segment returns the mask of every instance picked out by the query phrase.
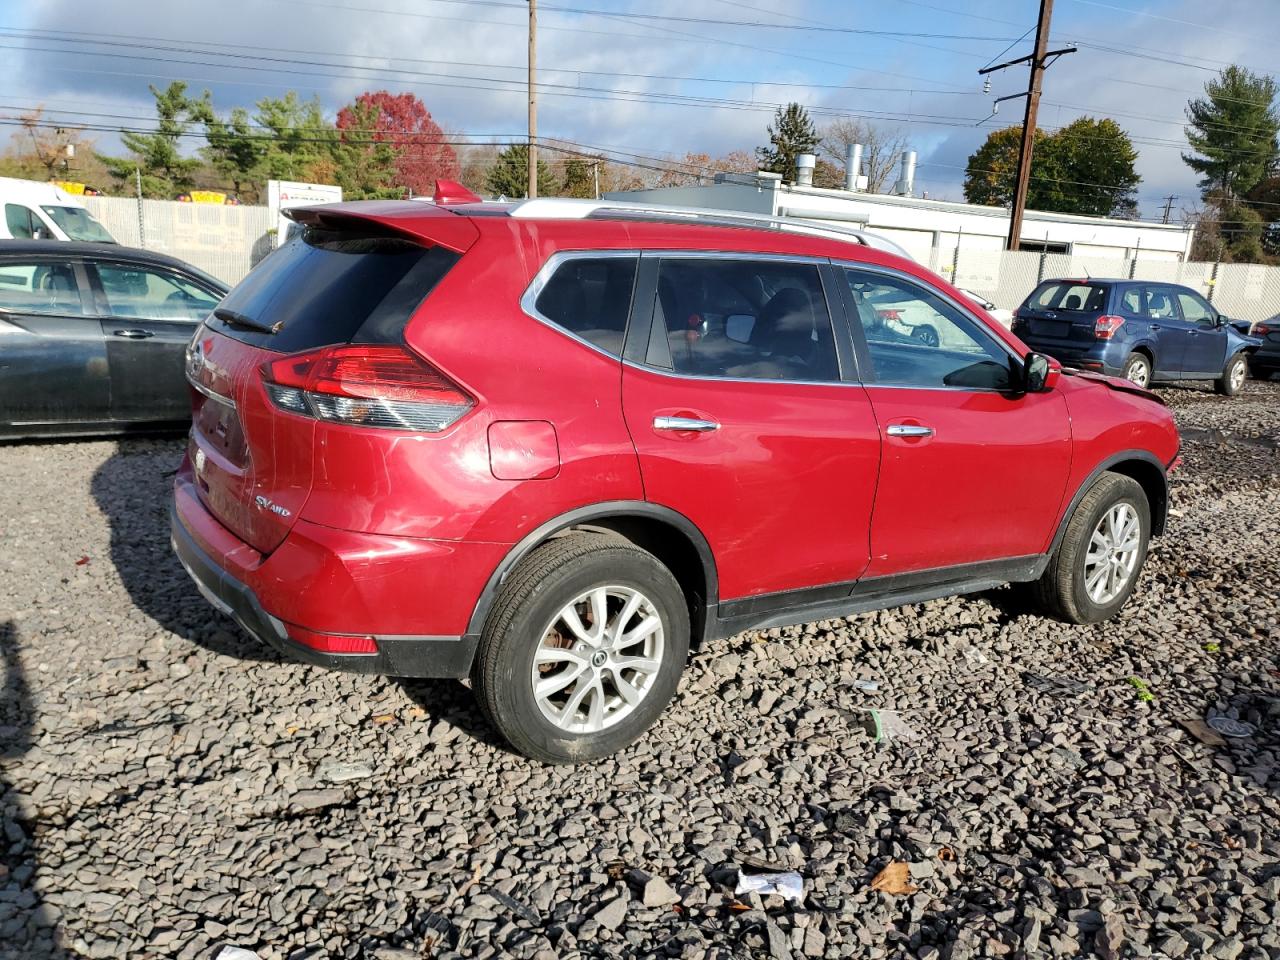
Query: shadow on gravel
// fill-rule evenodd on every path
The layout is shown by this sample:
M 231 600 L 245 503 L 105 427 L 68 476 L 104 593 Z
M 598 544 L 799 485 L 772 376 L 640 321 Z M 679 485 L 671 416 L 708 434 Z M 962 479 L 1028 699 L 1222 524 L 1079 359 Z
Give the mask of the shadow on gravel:
M 458 680 L 410 678 L 398 678 L 397 682 L 412 701 L 426 712 L 432 719 L 444 721 L 470 738 L 514 755 L 510 746 L 488 723 L 471 690 Z
M 96 469 L 91 482 L 92 495 L 110 526 L 110 558 L 135 606 L 163 628 L 217 654 L 243 659 L 284 662 L 281 656 L 240 629 L 234 622 L 214 610 L 203 598 L 170 548 L 169 517 L 173 479 L 183 454 L 180 440 L 119 440 L 116 451 Z
M 63 947 L 52 908 L 42 905 L 35 890 L 35 877 L 39 868 L 35 821 L 25 819 L 14 807 L 9 792 L 12 787 L 4 772 L 33 747 L 34 707 L 21 660 L 16 629 L 11 622 L 0 623 L 0 794 L 0 959 L 59 960 L 69 956 Z

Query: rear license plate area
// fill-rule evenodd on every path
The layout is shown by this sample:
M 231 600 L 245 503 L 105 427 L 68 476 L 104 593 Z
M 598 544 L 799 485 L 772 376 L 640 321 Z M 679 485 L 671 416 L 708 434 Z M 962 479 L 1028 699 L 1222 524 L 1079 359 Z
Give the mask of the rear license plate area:
M 1065 321 L 1041 320 L 1035 320 L 1033 326 L 1033 331 L 1035 335 L 1053 338 L 1063 339 L 1068 338 L 1071 324 Z

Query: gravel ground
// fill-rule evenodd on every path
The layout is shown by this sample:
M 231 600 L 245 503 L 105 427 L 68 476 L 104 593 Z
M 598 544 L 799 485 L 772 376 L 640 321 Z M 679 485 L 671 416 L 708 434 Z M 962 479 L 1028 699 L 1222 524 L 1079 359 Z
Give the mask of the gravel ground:
M 620 756 L 580 769 L 536 767 L 502 748 L 460 684 L 346 676 L 282 661 L 210 611 L 167 550 L 166 505 L 182 444 L 172 439 L 0 446 L 0 642 L 5 687 L 0 705 L 0 957 L 213 957 L 224 944 L 255 949 L 262 958 L 506 956 L 856 957 L 1091 956 L 1280 958 L 1280 384 L 1251 384 L 1232 401 L 1198 388 L 1163 391 L 1186 434 L 1169 535 L 1156 542 L 1136 597 L 1115 623 L 1073 628 L 1029 614 L 1009 590 L 716 642 L 689 666 L 677 700 L 649 737 Z M 800 871 L 803 902 L 733 892 L 739 874 L 763 863 Z M 1253 736 L 1206 745 L 1178 724 L 1224 714 L 1255 726 Z M 870 885 L 892 861 L 909 865 L 889 893 Z M 898 736 L 878 744 L 865 731 L 871 707 Z

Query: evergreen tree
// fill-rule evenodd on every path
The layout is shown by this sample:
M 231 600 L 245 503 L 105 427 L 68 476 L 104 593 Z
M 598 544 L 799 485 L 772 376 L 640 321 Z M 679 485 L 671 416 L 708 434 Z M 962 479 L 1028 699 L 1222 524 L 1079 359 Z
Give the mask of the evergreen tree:
M 528 191 L 528 169 L 529 155 L 527 144 L 513 144 L 499 153 L 486 176 L 486 187 L 490 193 L 510 199 L 524 198 Z M 538 196 L 551 196 L 557 192 L 557 184 L 547 165 L 540 158 L 537 165 Z
M 1188 143 L 1194 152 L 1183 156 L 1184 161 L 1201 176 L 1200 185 L 1207 201 L 1211 192 L 1218 191 L 1233 197 L 1243 196 L 1255 187 L 1275 168 L 1278 154 L 1277 135 L 1280 130 L 1280 118 L 1275 103 L 1277 84 L 1271 76 L 1259 76 L 1244 68 L 1233 65 L 1205 84 L 1206 97 L 1190 100 L 1187 109 L 1189 126 L 1185 128 Z
M 814 124 L 803 106 L 794 102 L 777 109 L 773 123 L 767 129 L 770 142 L 769 146 L 758 148 L 756 152 L 760 169 L 780 174 L 785 178 L 794 179 L 796 174 L 796 159 L 800 154 L 815 153 L 820 141 Z
M 259 176 L 261 163 L 267 151 L 266 131 L 255 131 L 248 112 L 242 108 L 234 108 L 227 119 L 220 118 L 213 110 L 208 100 L 200 102 L 207 144 L 201 151 L 217 173 L 230 184 L 235 195 L 243 201 L 257 200 L 260 192 L 256 181 Z
M 122 158 L 99 156 L 113 177 L 122 182 L 132 182 L 136 170 L 140 170 L 143 196 L 164 199 L 173 199 L 175 195 L 191 188 L 194 173 L 201 165 L 201 159 L 183 156 L 179 149 L 180 140 L 191 124 L 208 113 L 208 92 L 200 100 L 187 97 L 185 82 L 175 80 L 163 91 L 149 87 L 156 101 L 157 127 L 155 133 L 145 134 L 122 131 L 120 140 L 133 156 Z

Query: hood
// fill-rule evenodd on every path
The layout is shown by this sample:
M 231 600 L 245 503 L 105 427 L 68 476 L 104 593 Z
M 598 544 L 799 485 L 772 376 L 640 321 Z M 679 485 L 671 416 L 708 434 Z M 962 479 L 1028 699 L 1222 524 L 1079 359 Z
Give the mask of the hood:
M 1143 397 L 1163 406 L 1167 406 L 1160 396 L 1125 379 L 1064 366 L 1063 375 L 1086 381 L 1101 384 L 1113 390 Z

